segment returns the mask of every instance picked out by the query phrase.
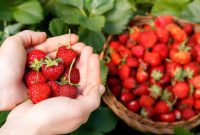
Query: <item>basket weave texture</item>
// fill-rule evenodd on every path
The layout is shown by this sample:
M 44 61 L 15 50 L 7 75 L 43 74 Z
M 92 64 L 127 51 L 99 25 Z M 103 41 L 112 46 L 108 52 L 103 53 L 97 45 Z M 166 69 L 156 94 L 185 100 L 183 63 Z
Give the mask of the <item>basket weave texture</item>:
M 186 121 L 180 121 L 171 123 L 159 122 L 155 122 L 149 119 L 147 119 L 137 114 L 130 111 L 119 101 L 116 98 L 111 92 L 107 86 L 106 91 L 103 96 L 103 100 L 114 113 L 129 126 L 142 132 L 150 132 L 156 134 L 173 134 L 173 129 L 175 126 L 179 126 L 187 129 L 191 129 L 199 125 L 200 125 L 200 114 L 196 115 L 190 119 Z M 134 19 L 134 24 L 138 26 L 143 25 L 149 23 L 150 20 L 155 19 L 155 16 L 148 15 L 150 16 L 136 16 Z M 110 41 L 111 41 L 113 37 L 111 36 L 109 36 L 106 43 L 105 42 L 104 48 L 100 56 L 101 59 L 103 59 L 104 54 Z M 182 24 L 187 23 L 187 21 L 178 18 L 174 18 L 174 20 L 180 25 L 184 25 Z M 200 31 L 200 25 L 196 24 L 194 24 L 194 30 L 195 32 Z

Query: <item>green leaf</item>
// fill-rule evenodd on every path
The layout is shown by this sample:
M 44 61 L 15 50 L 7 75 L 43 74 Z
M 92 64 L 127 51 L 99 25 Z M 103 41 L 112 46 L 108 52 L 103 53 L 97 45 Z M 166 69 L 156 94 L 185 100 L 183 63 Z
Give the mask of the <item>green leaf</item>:
M 105 22 L 105 17 L 103 16 L 91 16 L 93 17 L 90 17 L 86 18 L 88 17 L 82 18 L 81 18 L 80 22 L 81 26 L 86 28 L 92 31 L 101 31 L 104 26 Z
M 1 0 L 0 9 L 0 20 L 4 20 L 9 21 L 13 18 L 12 11 L 13 6 L 12 8 L 13 4 L 12 6 L 12 1 L 3 0 L 2 2 Z
M 200 0 L 194 0 L 194 1 L 187 5 L 185 9 L 183 10 L 181 14 L 181 18 L 191 21 L 198 23 L 200 23 Z
M 68 24 L 80 24 L 80 20 L 83 18 L 86 18 L 86 14 L 77 8 L 73 6 L 71 6 L 64 4 L 66 5 L 58 3 L 56 5 L 56 12 L 58 16 L 59 17 L 63 18 Z
M 93 112 L 88 121 L 86 125 L 87 128 L 96 130 L 97 131 L 102 132 L 104 133 L 109 132 L 114 129 L 117 123 L 117 118 L 109 108 L 105 107 L 100 107 L 99 109 L 94 112 Z
M 13 15 L 16 20 L 17 21 L 23 24 L 35 24 L 40 22 L 44 19 L 43 16 L 43 11 L 42 7 L 38 1 L 34 0 L 30 1 L 28 1 L 21 4 L 17 6 L 14 10 Z
M 79 129 L 74 132 L 69 135 L 105 135 L 99 132 L 94 130 L 83 129 Z
M 4 124 L 6 120 L 9 113 L 10 112 L 6 111 L 4 112 L 0 112 L 0 127 Z
M 78 32 L 80 39 L 80 41 L 84 42 L 84 43 L 93 47 L 95 53 L 100 53 L 102 50 L 103 46 L 105 42 L 105 38 L 103 34 L 104 33 L 99 32 L 91 31 L 82 27 L 79 28 L 79 34 Z
M 188 130 L 178 126 L 175 126 L 174 129 L 174 134 L 177 135 L 195 135 L 193 133 Z
M 113 9 L 109 11 L 105 14 L 106 19 L 106 23 L 104 28 L 104 32 L 108 33 L 109 34 L 117 34 L 121 33 L 125 29 L 128 22 L 132 15 L 132 12 L 131 7 L 127 0 L 116 0 L 115 3 L 115 5 Z
M 65 4 L 76 7 L 80 9 L 83 9 L 84 5 L 83 0 L 59 0 L 57 1 L 63 4 Z
M 67 33 L 68 29 L 67 23 L 66 25 L 65 22 L 61 19 L 55 19 L 51 20 L 51 22 L 49 24 L 49 29 L 50 33 L 54 36 L 57 36 L 62 35 Z
M 186 6 L 187 4 L 190 0 L 157 0 L 154 5 L 151 11 L 154 15 L 161 15 L 165 14 L 169 15 L 180 16 L 180 15 L 182 11 Z
M 114 1 L 115 0 L 85 0 L 85 6 L 90 13 L 91 17 L 93 15 L 101 15 L 111 9 L 112 9 L 114 4 L 113 5 Z
M 104 65 L 106 64 L 105 63 L 102 59 L 100 62 L 101 74 L 101 82 L 104 86 L 105 85 L 107 78 L 108 71 L 108 67 Z
M 13 35 L 19 32 L 21 29 L 23 25 L 19 23 L 17 23 L 15 24 L 9 25 L 4 28 L 4 33 L 6 38 L 7 37 Z
M 128 0 L 128 1 L 130 4 L 133 11 L 136 12 L 137 11 L 136 2 L 137 1 L 132 0 Z

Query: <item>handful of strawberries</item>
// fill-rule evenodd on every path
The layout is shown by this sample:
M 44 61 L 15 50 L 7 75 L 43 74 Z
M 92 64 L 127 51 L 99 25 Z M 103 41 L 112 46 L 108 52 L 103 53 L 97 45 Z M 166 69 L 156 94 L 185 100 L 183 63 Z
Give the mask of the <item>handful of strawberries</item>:
M 58 48 L 57 53 L 56 59 L 52 59 L 48 57 L 46 53 L 40 50 L 36 49 L 35 49 L 31 51 L 27 54 L 27 63 L 25 77 L 25 83 L 28 89 L 29 96 L 32 101 L 34 104 L 49 98 L 51 97 L 64 96 L 71 98 L 76 98 L 77 96 L 77 89 L 80 78 L 79 70 L 74 66 L 78 55 L 71 47 L 69 42 L 68 46 L 63 45 Z
M 194 32 L 194 25 L 190 23 L 181 24 L 175 21 L 172 16 L 160 16 L 146 24 L 140 25 L 136 25 L 132 22 L 128 31 L 125 32 L 110 41 L 107 53 L 107 61 L 106 65 L 109 69 L 109 72 L 107 82 L 108 86 L 113 94 L 131 111 L 140 115 L 146 118 L 152 119 L 153 121 L 172 122 L 184 120 L 188 120 L 200 112 L 200 37 L 200 32 Z

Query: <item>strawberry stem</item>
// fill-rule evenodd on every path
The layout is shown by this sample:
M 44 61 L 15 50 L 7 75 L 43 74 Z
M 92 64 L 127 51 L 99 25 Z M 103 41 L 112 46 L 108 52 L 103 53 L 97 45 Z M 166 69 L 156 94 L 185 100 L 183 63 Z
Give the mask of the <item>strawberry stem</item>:
M 70 66 L 69 71 L 68 80 L 70 85 L 74 85 L 71 83 L 71 78 L 70 78 L 73 65 L 74 65 L 76 58 L 74 58 Z

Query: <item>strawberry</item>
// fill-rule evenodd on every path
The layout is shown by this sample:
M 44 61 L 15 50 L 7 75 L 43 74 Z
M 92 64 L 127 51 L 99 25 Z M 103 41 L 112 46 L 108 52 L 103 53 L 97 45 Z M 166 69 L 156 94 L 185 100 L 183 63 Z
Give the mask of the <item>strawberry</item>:
M 169 30 L 168 32 L 166 29 L 158 28 L 157 27 L 156 31 L 155 31 L 159 41 L 162 43 L 168 43 L 170 38 Z
M 186 32 L 186 33 L 188 36 L 192 34 L 193 30 L 193 25 L 191 23 L 188 23 L 184 24 L 184 25 L 182 29 Z
M 148 90 L 150 91 L 150 95 L 155 99 L 157 99 L 161 96 L 162 92 L 162 88 L 159 86 L 155 84 L 153 84 Z
M 43 60 L 45 59 L 46 53 L 43 51 L 36 49 L 33 50 L 29 52 L 28 51 L 27 57 L 27 61 L 28 67 L 29 67 L 34 70 L 36 71 L 40 71 L 39 70 L 42 66 Z
M 199 63 L 200 63 L 200 45 L 196 45 L 193 50 L 193 54 L 194 52 L 193 56 L 195 60 Z M 199 40 L 200 40 L 200 39 L 199 38 Z
M 134 57 L 128 57 L 126 60 L 126 64 L 130 67 L 138 67 L 139 65 L 139 64 L 138 60 Z
M 31 71 L 26 74 L 25 75 L 25 81 L 26 85 L 28 88 L 32 86 L 31 85 L 40 83 L 44 83 L 48 81 L 47 80 L 43 74 L 39 72 L 33 71 Z
M 153 106 L 155 102 L 155 100 L 150 96 L 146 95 L 142 95 L 139 100 L 139 102 L 141 106 L 142 107 L 149 108 Z
M 147 107 L 149 108 L 142 108 L 140 114 L 142 116 L 145 118 L 152 118 L 154 115 L 154 111 L 152 110 L 155 110 L 151 107 Z
M 192 47 L 197 46 L 200 44 L 200 32 L 197 32 L 193 34 L 190 38 L 188 42 L 188 45 Z
M 158 53 L 161 57 L 162 59 L 166 59 L 168 56 L 169 50 L 166 44 L 165 44 L 159 43 L 161 44 L 157 44 L 154 46 L 152 51 Z
M 51 90 L 48 84 L 46 83 L 37 83 L 39 84 L 35 84 L 31 85 L 31 86 L 28 90 L 29 96 L 33 103 L 35 104 L 49 98 L 51 91 Z
M 173 112 L 175 116 L 176 120 L 180 120 L 182 117 L 181 111 L 177 109 L 176 108 Z
M 171 16 L 163 15 L 165 16 L 160 16 L 155 19 L 154 23 L 157 28 L 162 28 L 162 29 L 166 27 L 168 24 L 173 23 L 173 17 Z
M 49 81 L 48 84 L 50 86 L 51 90 L 51 97 L 55 97 L 59 96 L 59 84 L 57 82 L 53 81 Z
M 181 65 L 174 62 L 167 62 L 166 65 L 166 71 L 169 76 L 170 74 L 170 77 L 174 77 L 176 73 L 176 71 L 181 69 Z
M 136 43 L 131 40 L 128 40 L 126 44 L 126 48 L 132 49 L 132 47 L 134 47 Z
M 192 74 L 189 76 L 194 77 L 192 76 L 197 76 L 200 72 L 200 67 L 198 63 L 196 62 L 192 62 L 190 63 L 189 63 L 185 65 L 184 66 L 184 70 L 189 72 Z
M 76 52 L 72 49 L 70 48 L 72 47 L 62 46 L 58 48 L 57 54 L 57 58 L 61 58 L 64 64 L 64 65 L 69 66 L 76 57 L 78 56 Z
M 132 27 L 130 31 L 129 36 L 132 41 L 137 42 L 139 41 L 140 29 L 138 27 L 134 26 L 135 27 Z
M 137 46 L 132 47 L 131 51 L 133 55 L 137 57 L 138 58 L 139 58 L 143 57 L 145 50 L 144 46 L 139 45 L 135 45 Z
M 77 87 L 69 85 L 70 84 L 62 84 L 64 85 L 60 85 L 59 88 L 59 96 L 63 96 L 68 97 L 74 99 L 77 97 L 77 91 L 78 93 Z
M 182 119 L 187 120 L 191 118 L 195 115 L 195 113 L 191 108 L 187 108 L 183 110 L 182 110 L 181 114 L 182 112 Z
M 196 99 L 200 99 L 200 89 L 196 89 L 193 94 L 193 97 Z
M 195 109 L 200 110 L 200 99 L 195 99 L 194 103 L 194 107 Z
M 134 112 L 138 112 L 140 109 L 140 105 L 138 100 L 134 100 L 132 101 L 127 104 L 127 108 L 131 111 Z
M 200 82 L 199 84 L 200 80 L 200 75 L 196 75 L 198 76 L 194 76 L 191 80 L 190 78 L 189 83 L 193 85 L 196 89 L 200 89 Z
M 162 114 L 159 116 L 159 120 L 162 122 L 169 122 L 170 123 L 175 121 L 176 119 L 176 117 L 174 113 L 173 112 L 169 112 L 169 113 Z
M 121 62 L 121 57 L 118 52 L 114 51 L 111 51 L 110 55 L 111 59 L 111 60 L 115 65 L 119 65 Z
M 113 87 L 112 86 L 111 91 L 115 97 L 119 97 L 120 94 L 122 90 L 122 87 L 119 85 L 117 85 Z
M 140 84 L 137 88 L 133 90 L 133 94 L 137 96 L 144 95 L 148 95 L 149 94 L 148 85 L 145 83 L 141 83 L 143 84 Z
M 118 40 L 123 44 L 125 45 L 129 37 L 129 35 L 126 31 L 125 33 L 123 33 L 118 36 Z
M 190 89 L 189 85 L 185 82 L 177 82 L 173 87 L 172 91 L 175 96 L 180 99 L 182 99 L 188 97 L 190 90 Z
M 148 81 L 149 76 L 147 72 L 140 66 L 137 71 L 136 76 L 136 80 L 140 83 L 144 83 L 147 79 Z
M 160 65 L 162 60 L 161 59 L 160 55 L 156 52 L 146 52 L 144 56 L 144 61 L 151 65 L 152 66 L 156 66 Z
M 152 48 L 155 44 L 157 41 L 157 37 L 154 31 L 142 31 L 144 32 L 140 32 L 139 37 L 139 43 L 146 48 Z
M 169 103 L 166 102 L 161 100 L 162 101 L 158 101 L 155 106 L 154 111 L 154 113 L 159 114 L 164 114 L 169 112 L 171 107 L 170 107 Z
M 110 48 L 116 51 L 118 50 L 118 49 L 121 45 L 121 43 L 117 41 L 111 41 L 109 45 L 110 45 Z
M 119 67 L 119 76 L 121 80 L 123 80 L 129 77 L 130 75 L 131 70 L 129 66 L 126 64 L 122 65 Z
M 127 89 L 132 89 L 136 87 L 136 82 L 134 78 L 132 77 L 130 77 L 123 80 L 123 87 Z
M 121 45 L 118 49 L 118 51 L 120 54 L 121 58 L 129 57 L 133 56 L 132 55 L 131 51 L 127 48 L 125 46 Z
M 42 67 L 42 73 L 48 80 L 53 81 L 57 80 L 62 74 L 64 70 L 64 66 L 60 59 L 52 60 L 48 57 L 46 57 L 45 62 L 44 66 L 43 64 Z
M 124 104 L 128 104 L 130 102 L 135 98 L 133 94 L 130 92 L 123 92 L 121 95 L 120 100 L 121 98 L 121 100 Z
M 118 78 L 114 77 L 110 77 L 107 79 L 107 83 L 110 89 L 111 88 L 112 88 L 116 86 L 121 84 L 120 80 Z
M 80 75 L 79 71 L 76 67 L 72 67 L 70 75 L 70 82 L 74 84 L 78 84 L 80 80 Z M 67 80 L 68 81 L 69 81 L 68 78 L 70 68 L 68 66 L 65 71 L 64 76 Z
M 165 73 L 159 81 L 159 83 L 165 85 L 163 84 L 167 84 L 170 83 L 171 79 L 170 75 L 166 74 Z
M 187 108 L 192 108 L 194 104 L 194 100 L 192 96 L 191 96 L 189 97 L 188 97 L 184 99 L 181 100 L 179 105 L 178 108 L 182 110 L 182 109 Z
M 109 74 L 113 76 L 118 75 L 118 67 L 111 61 L 107 63 L 106 64 L 107 68 L 108 66 Z

